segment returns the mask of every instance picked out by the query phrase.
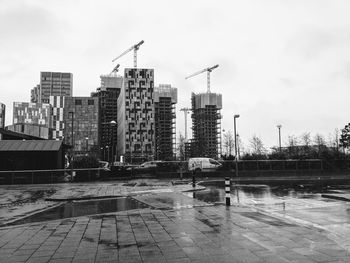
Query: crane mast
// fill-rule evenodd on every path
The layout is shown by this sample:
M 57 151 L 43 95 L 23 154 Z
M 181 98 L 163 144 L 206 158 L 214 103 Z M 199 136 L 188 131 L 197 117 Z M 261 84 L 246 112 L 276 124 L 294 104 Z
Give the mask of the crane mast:
M 184 79 L 188 79 L 195 76 L 205 72 L 207 72 L 207 93 L 210 93 L 210 74 L 215 68 L 219 67 L 218 63 L 217 65 L 207 68 L 206 68 L 195 73 L 190 75 Z
M 112 62 L 114 62 L 115 61 L 129 52 L 133 50 L 134 52 L 134 68 L 137 68 L 137 51 L 138 51 L 140 46 L 144 43 L 144 40 L 143 40 L 138 43 L 134 45 L 128 49 L 120 55 L 113 59 Z
M 184 112 L 185 122 L 185 140 L 187 143 L 187 115 L 190 110 L 189 108 L 183 108 L 179 110 Z

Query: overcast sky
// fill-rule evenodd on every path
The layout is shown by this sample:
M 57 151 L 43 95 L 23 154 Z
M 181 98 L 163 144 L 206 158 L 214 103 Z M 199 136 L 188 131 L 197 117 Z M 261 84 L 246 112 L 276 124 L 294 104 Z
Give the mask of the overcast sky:
M 6 124 L 12 124 L 12 105 L 14 101 L 30 101 L 30 88 L 39 83 L 40 71 L 57 71 L 73 73 L 74 96 L 89 96 L 100 84 L 99 75 L 109 73 L 116 63 L 120 63 L 122 68 L 134 66 L 132 51 L 113 64 L 112 59 L 140 40 L 145 40 L 138 53 L 138 67 L 155 69 L 155 84 L 170 84 L 178 89 L 177 130 L 184 135 L 184 118 L 180 108 L 190 106 L 191 92 L 206 92 L 206 73 L 186 80 L 186 76 L 202 69 L 217 64 L 221 65 L 211 73 L 211 91 L 223 94 L 222 129 L 233 130 L 233 114 L 240 114 L 237 124 L 238 131 L 246 146 L 254 133 L 260 137 L 267 147 L 277 146 L 278 142 L 277 124 L 282 124 L 282 143 L 287 142 L 288 135 L 299 135 L 305 132 L 320 133 L 326 137 L 337 128 L 341 128 L 350 121 L 349 101 L 350 97 L 350 1 L 330 0 L 286 0 L 196 1 L 184 0 L 170 1 L 160 0 L 137 1 L 39 0 L 27 1 L 0 0 L 0 101 L 7 106 Z

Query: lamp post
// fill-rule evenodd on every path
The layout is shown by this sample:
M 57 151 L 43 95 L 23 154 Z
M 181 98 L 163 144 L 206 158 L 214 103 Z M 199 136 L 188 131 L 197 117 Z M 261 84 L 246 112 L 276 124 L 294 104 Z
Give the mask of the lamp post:
M 281 154 L 281 129 L 282 125 L 280 124 L 278 125 L 277 126 L 277 127 L 279 131 L 279 150 Z
M 223 140 L 222 142 L 223 138 L 222 139 L 223 135 L 224 137 L 225 129 L 223 129 L 221 135 L 221 139 L 220 137 L 221 143 L 220 147 L 221 149 L 221 158 L 223 158 Z
M 235 176 L 238 177 L 238 163 L 237 152 L 238 154 L 237 147 L 237 140 L 236 125 L 236 119 L 240 117 L 240 115 L 234 115 L 234 132 L 235 148 Z
M 74 151 L 74 134 L 73 130 L 74 124 L 74 112 L 70 111 L 69 114 L 70 116 L 71 114 L 71 146 L 72 144 L 71 153 L 71 181 L 73 181 L 73 167 Z
M 114 129 L 117 124 L 116 121 L 112 120 L 111 122 L 110 120 L 110 124 L 112 132 L 112 163 L 114 163 L 114 158 L 115 160 L 114 155 L 115 150 L 114 141 Z
M 88 142 L 89 138 L 87 137 L 85 137 L 86 143 L 86 155 L 88 155 Z

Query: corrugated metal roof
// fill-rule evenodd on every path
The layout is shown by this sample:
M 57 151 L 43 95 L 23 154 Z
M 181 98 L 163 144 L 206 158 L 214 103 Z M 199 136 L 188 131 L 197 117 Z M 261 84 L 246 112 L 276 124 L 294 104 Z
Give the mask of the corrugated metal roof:
M 0 140 L 0 151 L 58 151 L 62 145 L 62 141 L 56 140 Z

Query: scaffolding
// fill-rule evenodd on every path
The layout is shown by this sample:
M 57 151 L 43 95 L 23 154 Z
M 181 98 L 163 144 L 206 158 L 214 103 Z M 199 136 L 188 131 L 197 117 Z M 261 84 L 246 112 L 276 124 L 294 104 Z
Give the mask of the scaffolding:
M 177 101 L 177 89 L 173 88 L 169 85 L 161 85 L 155 88 L 155 98 L 154 102 L 155 108 L 155 158 L 158 160 L 172 160 L 175 158 L 176 146 L 176 121 L 175 123 L 176 115 L 176 110 L 175 106 Z
M 222 107 L 222 98 L 221 94 L 209 93 L 196 94 L 192 93 L 192 99 L 191 97 L 192 107 L 192 121 L 193 139 L 191 143 L 191 157 L 208 157 L 217 159 L 221 150 L 221 116 L 220 111 Z

